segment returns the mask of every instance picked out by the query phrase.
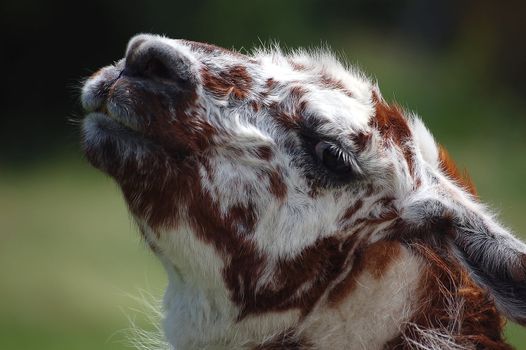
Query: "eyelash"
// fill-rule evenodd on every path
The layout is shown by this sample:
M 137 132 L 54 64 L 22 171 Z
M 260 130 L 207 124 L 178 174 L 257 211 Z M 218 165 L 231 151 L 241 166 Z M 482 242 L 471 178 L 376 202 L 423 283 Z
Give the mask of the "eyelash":
M 326 141 L 321 140 L 316 144 L 315 148 L 315 152 L 316 151 L 316 147 L 321 143 L 326 143 L 329 147 L 330 150 L 336 152 L 336 155 L 342 159 L 344 163 L 348 165 L 349 167 L 353 167 L 354 166 L 354 162 L 352 160 L 351 156 L 346 152 L 345 152 L 339 147 L 331 143 Z M 318 156 L 320 155 L 316 152 L 316 155 Z
M 349 183 L 361 176 L 361 172 L 352 154 L 350 154 L 337 145 L 334 141 L 328 140 L 316 134 L 309 130 L 300 135 L 304 149 L 309 160 L 303 162 L 306 170 L 306 176 L 318 184 L 329 187 L 341 186 Z M 337 159 L 342 161 L 347 171 L 340 173 L 333 171 L 327 167 L 323 160 L 323 154 L 315 148 L 324 143 Z M 325 152 L 327 148 L 320 151 Z

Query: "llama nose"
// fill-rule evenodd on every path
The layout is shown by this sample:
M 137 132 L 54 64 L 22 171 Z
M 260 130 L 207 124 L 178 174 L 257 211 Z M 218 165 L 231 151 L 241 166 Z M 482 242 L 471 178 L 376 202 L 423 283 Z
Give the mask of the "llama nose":
M 126 53 L 125 60 L 125 67 L 122 75 L 133 77 L 137 77 L 169 83 L 176 83 L 184 85 L 192 80 L 191 67 L 192 65 L 190 60 L 181 50 L 180 44 L 175 41 L 152 35 L 146 34 L 142 34 L 136 36 L 130 40 Z

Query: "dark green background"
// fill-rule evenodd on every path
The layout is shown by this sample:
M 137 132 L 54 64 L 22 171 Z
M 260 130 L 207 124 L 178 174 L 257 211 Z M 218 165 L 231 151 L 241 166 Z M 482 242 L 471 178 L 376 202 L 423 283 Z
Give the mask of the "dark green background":
M 1 58 L 0 196 L 0 349 L 123 349 L 126 336 L 120 331 L 129 325 L 127 316 L 135 317 L 140 325 L 146 326 L 145 317 L 130 308 L 142 308 L 129 294 L 137 296 L 141 287 L 159 297 L 165 283 L 161 268 L 140 241 L 116 186 L 105 176 L 93 170 L 83 161 L 78 149 L 78 126 L 74 121 L 83 115 L 77 101 L 82 78 L 121 57 L 128 39 L 137 32 L 154 32 L 174 37 L 208 42 L 244 51 L 275 39 L 285 48 L 328 45 L 348 61 L 359 66 L 378 81 L 386 99 L 397 102 L 420 115 L 440 142 L 446 146 L 461 165 L 469 169 L 482 197 L 516 233 L 526 235 L 526 114 L 526 77 L 525 2 L 463 1 L 348 1 L 322 0 L 190 1 L 30 1 L 4 1 L 0 4 Z M 513 325 L 506 332 L 518 349 L 526 349 L 526 330 Z

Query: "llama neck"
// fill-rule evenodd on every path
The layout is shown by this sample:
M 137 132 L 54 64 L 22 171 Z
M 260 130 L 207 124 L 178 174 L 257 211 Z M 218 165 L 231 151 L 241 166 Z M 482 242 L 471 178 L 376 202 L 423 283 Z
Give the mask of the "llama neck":
M 167 268 L 170 283 L 165 295 L 165 307 L 166 311 L 165 328 L 166 337 L 177 350 L 198 349 L 314 349 L 382 349 L 387 342 L 398 335 L 402 326 L 410 317 L 410 303 L 417 297 L 413 287 L 418 284 L 419 268 L 419 261 L 404 250 L 400 256 L 381 272 L 365 270 L 354 278 L 353 286 L 349 286 L 348 294 L 336 302 L 328 300 L 330 289 L 308 316 L 302 317 L 299 311 L 294 309 L 281 312 L 271 312 L 248 316 L 241 321 L 237 319 L 238 309 L 231 303 L 228 292 L 224 289 L 207 289 L 182 280 L 174 269 Z
M 348 286 L 347 295 L 337 302 L 320 305 L 309 321 L 305 334 L 310 336 L 311 341 L 315 349 L 384 349 L 386 344 L 392 339 L 398 335 L 405 324 L 412 316 L 412 307 L 419 297 L 416 288 L 420 279 L 421 262 L 403 247 L 400 253 L 387 267 L 373 266 L 366 266 L 362 272 L 354 276 L 353 281 Z

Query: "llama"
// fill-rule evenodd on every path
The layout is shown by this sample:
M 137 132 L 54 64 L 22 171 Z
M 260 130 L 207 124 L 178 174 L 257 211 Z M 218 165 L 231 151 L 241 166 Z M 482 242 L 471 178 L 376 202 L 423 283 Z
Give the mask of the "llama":
M 124 59 L 95 73 L 83 85 L 81 101 L 87 113 L 82 125 L 83 151 L 91 164 L 116 180 L 145 241 L 165 267 L 169 282 L 165 293 L 163 328 L 167 341 L 177 350 L 200 349 L 300 350 L 341 349 L 510 349 L 502 337 L 504 317 L 526 325 L 526 246 L 505 229 L 479 201 L 472 183 L 460 174 L 445 150 L 439 146 L 418 117 L 384 101 L 377 85 L 360 72 L 344 66 L 329 53 L 298 51 L 284 55 L 279 49 L 259 50 L 250 56 L 201 43 L 142 34 L 130 39 Z

